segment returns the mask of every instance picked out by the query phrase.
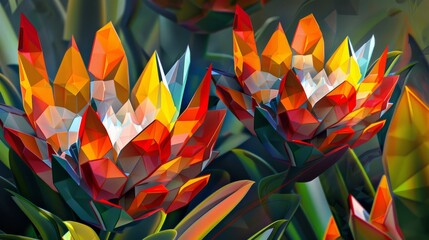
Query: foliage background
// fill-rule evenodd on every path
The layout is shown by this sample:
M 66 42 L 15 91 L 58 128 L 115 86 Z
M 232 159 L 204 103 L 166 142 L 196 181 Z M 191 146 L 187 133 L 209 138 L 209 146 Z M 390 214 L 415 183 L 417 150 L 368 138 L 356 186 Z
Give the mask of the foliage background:
M 73 34 L 87 65 L 95 31 L 111 20 L 121 39 L 127 53 L 130 69 L 130 81 L 132 86 L 154 50 L 158 52 L 165 69 L 169 69 L 189 45 L 191 52 L 191 68 L 184 100 L 181 106 L 186 106 L 210 63 L 214 68 L 233 73 L 232 40 L 231 25 L 225 25 L 221 31 L 205 33 L 195 33 L 168 19 L 152 8 L 143 0 L 120 0 L 116 1 L 102 0 L 87 1 L 83 0 L 0 0 L 0 101 L 21 108 L 17 61 L 17 51 L 20 14 L 25 14 L 38 30 L 44 51 L 49 77 L 53 79 Z M 290 42 L 298 20 L 312 12 L 318 21 L 324 35 L 326 56 L 330 56 L 345 37 L 349 36 L 354 46 L 360 46 L 374 34 L 376 41 L 374 56 L 379 56 L 386 46 L 391 50 L 403 50 L 398 66 L 403 67 L 410 62 L 416 64 L 415 70 L 402 74 L 402 86 L 406 82 L 428 102 L 429 92 L 427 64 L 429 57 L 429 21 L 426 13 L 429 8 L 429 1 L 417 0 L 319 0 L 288 0 L 271 0 L 264 4 L 259 3 L 248 9 L 258 36 L 257 42 L 261 50 L 280 21 Z M 295 195 L 282 195 L 282 199 L 290 204 L 286 207 L 273 200 L 260 204 L 258 196 L 258 185 L 254 185 L 249 193 L 235 211 L 210 233 L 209 238 L 237 234 L 236 228 L 240 229 L 240 237 L 250 237 L 255 231 L 279 219 L 287 219 L 288 211 L 295 214 L 292 226 L 288 228 L 288 237 L 305 234 L 309 237 L 322 237 L 331 212 L 325 207 L 339 196 L 328 195 L 330 186 L 326 182 L 331 171 L 321 178 L 315 190 L 299 184 L 284 192 L 288 194 L 292 191 L 300 194 L 301 202 L 297 208 L 290 207 L 299 202 Z M 165 228 L 171 227 L 203 199 L 227 183 L 243 179 L 251 179 L 258 182 L 265 176 L 281 172 L 282 163 L 269 162 L 270 156 L 256 139 L 252 137 L 232 115 L 228 114 L 217 147 L 221 154 L 205 171 L 214 175 L 207 188 L 200 193 L 190 206 L 167 217 Z M 356 164 L 366 177 L 355 177 L 346 184 L 349 191 L 362 186 L 361 178 L 369 179 L 369 193 L 376 187 L 383 173 L 381 158 L 385 131 L 377 137 L 355 150 L 357 156 L 348 153 L 337 167 L 344 170 L 352 163 Z M 21 172 L 22 178 L 12 175 L 11 169 L 25 170 L 25 166 L 20 166 L 18 161 L 12 158 L 7 145 L 3 138 L 0 144 L 0 173 L 2 177 L 18 185 L 32 182 L 42 185 L 29 173 Z M 29 189 L 24 196 L 31 199 L 33 203 L 67 219 L 76 217 L 49 204 L 56 197 L 34 197 L 44 186 L 40 186 L 39 190 Z M 25 219 L 19 211 L 11 200 L 4 200 L 8 197 L 2 193 L 2 205 L 12 208 L 2 210 L 7 216 L 18 215 L 13 219 Z M 0 229 L 22 234 L 23 228 L 10 226 L 2 216 Z M 212 89 L 211 108 L 224 108 Z M 366 201 L 366 209 L 371 207 L 371 196 L 365 196 L 360 199 Z M 316 197 L 321 196 L 320 189 L 324 190 L 328 200 Z M 278 217 L 272 210 L 266 211 L 267 206 L 280 212 Z M 313 208 L 318 208 L 323 211 L 311 214 Z M 232 23 L 232 13 L 224 16 Z M 260 217 L 263 209 L 266 217 Z M 240 223 L 246 225 L 241 230 Z M 314 231 L 304 231 L 310 227 Z M 250 221 L 257 218 L 261 221 Z M 386 117 L 392 116 L 392 111 Z

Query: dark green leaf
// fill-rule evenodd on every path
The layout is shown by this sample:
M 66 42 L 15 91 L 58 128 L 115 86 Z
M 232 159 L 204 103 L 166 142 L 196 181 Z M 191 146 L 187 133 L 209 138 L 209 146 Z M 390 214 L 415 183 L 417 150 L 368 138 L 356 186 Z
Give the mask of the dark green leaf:
M 72 220 L 74 219 L 74 215 L 72 211 L 68 206 L 63 199 L 58 193 L 53 190 L 36 175 L 33 172 L 26 164 L 14 151 L 10 151 L 10 166 L 13 173 L 18 191 L 21 195 L 36 205 L 48 211 L 53 212 L 57 215 L 62 219 Z
M 15 202 L 31 221 L 36 228 L 43 239 L 60 239 L 63 234 L 67 232 L 65 225 L 61 222 L 57 222 L 52 216 L 52 215 L 48 213 L 44 210 L 39 208 L 18 194 L 10 190 L 13 196 L 12 197 Z
M 5 240 L 36 240 L 38 239 L 34 238 L 23 236 L 8 234 L 0 234 L 0 239 Z
M 30 232 L 35 233 L 31 223 L 14 202 L 10 196 L 10 193 L 6 190 L 13 191 L 17 191 L 16 187 L 12 183 L 0 176 L 0 200 L 1 198 L 0 213 L 1 218 L 0 221 L 0 228 L 5 231 L 9 233 L 17 234 L 21 234 L 25 232 L 30 233 Z
M 261 230 L 251 237 L 250 236 L 249 240 L 276 240 L 281 239 L 282 236 L 287 226 L 287 220 L 277 220 Z
M 118 233 L 111 233 L 111 240 L 132 239 L 141 239 L 149 235 L 159 232 L 165 220 L 166 216 L 165 212 L 160 211 L 148 217 L 141 220 L 135 221 L 121 228 L 114 230 Z
M 172 229 L 168 229 L 151 235 L 143 239 L 146 240 L 174 240 L 176 238 L 177 234 L 176 230 Z
M 264 160 L 258 156 L 248 151 L 241 149 L 233 149 L 232 152 L 236 156 L 243 166 L 251 180 L 258 181 L 260 181 L 263 177 L 276 173 L 276 171 Z
M 279 220 L 291 220 L 299 206 L 300 202 L 300 196 L 296 194 L 273 194 L 266 198 L 262 203 L 266 210 L 272 221 Z
M 270 194 L 277 192 L 281 189 L 284 182 L 288 174 L 288 171 L 284 171 L 279 173 L 264 177 L 259 183 L 258 186 L 258 193 L 261 200 L 263 198 Z

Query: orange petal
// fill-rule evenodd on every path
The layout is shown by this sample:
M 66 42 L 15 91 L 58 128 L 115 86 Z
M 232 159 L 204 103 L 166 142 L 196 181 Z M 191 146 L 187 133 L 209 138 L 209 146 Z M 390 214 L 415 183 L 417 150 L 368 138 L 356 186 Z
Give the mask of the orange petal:
M 211 111 L 208 111 L 204 122 L 178 154 L 179 156 L 191 158 L 194 160 L 189 164 L 192 164 L 203 161 L 209 159 L 212 153 L 213 148 L 222 125 L 226 112 L 225 110 L 215 110 Z
M 316 20 L 312 14 L 310 14 L 299 21 L 294 37 L 292 44 L 292 48 L 295 50 L 298 55 L 312 55 L 313 65 L 317 72 L 318 71 L 322 70 L 324 65 L 324 42 L 322 33 Z
M 268 72 L 272 74 L 277 77 L 281 77 L 286 74 L 286 73 L 290 68 L 292 60 L 292 52 L 285 34 L 282 27 L 280 23 L 279 23 L 278 27 L 272 35 L 263 52 L 262 51 L 261 67 L 262 71 Z
M 97 114 L 92 108 L 93 107 L 88 107 L 83 116 L 81 124 L 79 131 L 80 147 L 79 154 L 79 160 L 80 164 L 86 163 L 86 162 L 99 159 L 106 158 L 113 160 L 115 157 L 115 153 L 113 147 L 108 134 Z
M 172 148 L 172 155 L 176 155 L 180 150 L 180 149 L 198 129 L 204 121 L 206 113 L 207 113 L 210 91 L 211 73 L 212 69 L 211 64 L 208 70 L 200 85 L 196 91 L 188 106 L 178 118 L 175 124 L 174 128 L 172 132 L 171 142 Z
M 138 216 L 146 211 L 154 209 L 161 206 L 164 200 L 168 193 L 168 189 L 166 189 L 164 185 L 160 184 L 143 190 L 138 193 L 133 200 L 127 212 L 129 214 L 135 218 L 140 217 Z
M 333 217 L 331 216 L 326 229 L 323 239 L 326 240 L 336 240 L 341 237 L 339 230 Z
M 72 39 L 72 45 L 65 54 L 54 81 L 54 86 L 55 102 L 56 106 L 64 107 L 73 112 L 76 113 L 80 112 L 90 101 L 90 79 L 80 53 L 73 38 Z
M 387 120 L 381 120 L 383 121 L 376 122 L 371 124 L 364 129 L 361 134 L 355 142 L 353 143 L 352 148 L 354 148 L 368 141 L 378 133 L 383 127 L 386 121 Z
M 298 78 L 293 71 L 288 71 L 286 75 L 282 79 L 279 89 L 280 100 L 279 107 L 282 111 L 287 110 L 291 110 L 296 109 L 307 103 L 307 97 L 305 92 Z
M 129 93 L 128 64 L 126 56 L 120 40 L 114 28 L 113 24 L 110 22 L 96 32 L 88 70 L 95 78 L 94 83 L 98 81 L 107 81 L 114 80 L 114 89 L 107 89 L 104 91 L 109 91 L 109 95 L 114 94 L 121 103 L 125 103 L 128 99 Z M 94 94 L 96 97 L 102 93 L 98 92 Z M 102 98 L 97 100 L 103 100 Z
M 355 107 L 356 103 L 356 93 L 355 89 L 353 85 L 347 81 L 345 81 L 338 86 L 324 97 L 318 101 L 315 105 L 312 110 L 318 119 L 323 119 L 320 127 L 318 132 L 322 132 L 327 128 L 340 121 L 344 117 L 351 112 L 352 112 Z
M 252 25 L 250 18 L 244 10 L 237 4 L 235 15 L 233 29 L 233 44 L 234 58 L 235 72 L 240 82 L 241 82 L 250 76 L 252 73 L 261 69 L 259 56 L 257 50 L 256 43 L 254 37 L 254 33 Z
M 244 94 L 243 92 L 228 88 L 221 85 L 216 85 L 216 91 L 217 95 L 221 98 L 222 101 L 228 108 L 244 125 L 250 132 L 254 134 L 254 122 L 253 113 L 252 98 L 248 95 Z
M 52 90 L 47 73 L 41 45 L 40 42 L 37 31 L 24 15 L 21 15 L 20 32 L 19 37 L 18 58 L 20 82 L 24 109 L 33 127 L 39 128 L 43 128 L 43 126 L 38 126 L 35 122 L 48 106 L 54 106 L 54 100 Z M 39 104 L 33 103 L 37 99 L 41 103 Z
M 342 128 L 334 131 L 329 134 L 318 148 L 321 152 L 326 152 L 334 148 L 339 146 L 348 144 L 348 141 L 353 137 L 354 133 L 355 133 L 353 129 L 349 127 L 345 127 L 347 128 Z
M 388 207 L 392 199 L 390 193 L 390 189 L 389 191 L 387 180 L 385 175 L 383 175 L 382 179 L 381 179 L 378 187 L 377 190 L 372 208 L 369 219 L 372 224 L 376 223 L 380 225 L 384 225 L 385 218 L 387 213 Z
M 173 211 L 186 205 L 206 186 L 209 180 L 210 176 L 210 174 L 208 174 L 200 177 L 188 180 L 179 190 L 176 197 L 166 211 L 167 213 Z
M 383 52 L 378 61 L 376 62 L 374 66 L 370 72 L 364 79 L 360 84 L 358 89 L 357 90 L 357 106 L 360 107 L 371 95 L 380 85 L 382 83 L 384 76 L 385 69 L 387 58 L 388 49 L 386 48 Z
M 316 131 L 320 124 L 318 120 L 305 108 L 296 109 L 287 111 L 285 115 L 279 115 L 281 122 L 280 124 L 285 132 L 287 133 L 287 138 L 290 140 L 302 140 L 311 139 L 314 135 Z M 287 119 L 286 119 L 282 116 L 287 116 Z
M 122 149 L 117 159 L 118 166 L 119 164 L 122 170 L 126 173 L 129 178 L 127 183 L 126 190 L 127 191 L 143 180 L 163 163 L 167 161 L 170 155 L 170 133 L 167 127 L 158 121 L 156 120 L 150 124 L 129 143 Z
M 112 160 L 105 158 L 89 161 L 81 165 L 83 173 L 84 178 L 92 193 L 93 198 L 97 200 L 107 200 L 117 198 L 121 196 L 125 186 L 127 179 L 125 175 L 116 165 Z
M 354 197 L 350 195 L 349 198 L 350 212 L 349 223 L 354 239 L 383 239 L 390 240 L 391 238 L 386 234 L 367 221 L 365 217 L 366 212 L 364 208 L 358 203 Z

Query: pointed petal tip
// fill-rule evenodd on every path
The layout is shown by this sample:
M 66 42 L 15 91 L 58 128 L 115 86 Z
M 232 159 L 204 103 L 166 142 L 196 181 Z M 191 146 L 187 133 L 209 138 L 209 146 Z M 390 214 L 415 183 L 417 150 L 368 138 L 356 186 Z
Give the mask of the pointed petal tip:
M 305 21 L 316 22 L 314 23 L 318 24 L 316 19 L 314 15 L 312 14 L 314 13 L 311 13 L 301 19 L 299 20 L 301 21 Z
M 243 13 L 244 12 L 245 12 L 238 3 L 237 5 L 236 3 L 236 10 L 235 11 L 236 15 L 239 14 Z
M 284 30 L 280 21 L 278 23 L 277 30 L 284 32 Z
M 234 19 L 233 30 L 236 31 L 253 31 L 253 27 L 251 22 L 250 17 L 246 12 L 247 11 L 243 10 L 237 3 Z
M 71 43 L 70 47 L 72 48 L 76 48 L 74 49 L 79 50 L 74 37 L 72 34 L 70 45 Z
M 114 25 L 113 25 L 112 21 L 110 21 L 104 25 L 101 29 L 98 30 L 101 31 L 99 30 L 109 29 L 115 29 Z
M 20 25 L 19 38 L 18 51 L 21 52 L 26 52 L 35 51 L 33 50 L 41 51 L 41 46 L 39 38 L 37 31 L 34 26 L 23 13 L 20 16 Z

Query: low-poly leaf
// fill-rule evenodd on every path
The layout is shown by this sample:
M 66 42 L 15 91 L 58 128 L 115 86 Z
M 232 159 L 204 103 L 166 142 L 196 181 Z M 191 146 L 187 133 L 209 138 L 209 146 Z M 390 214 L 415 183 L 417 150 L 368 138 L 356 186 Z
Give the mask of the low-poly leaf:
M 281 239 L 282 236 L 287 226 L 287 220 L 278 220 L 270 224 L 256 233 L 256 234 L 249 238 L 249 240 L 274 240 Z
M 163 211 L 159 211 L 146 218 L 132 222 L 132 223 L 128 224 L 121 228 L 118 228 L 117 231 L 110 239 L 114 240 L 131 239 L 141 239 L 149 235 L 159 232 L 166 218 L 166 214 Z
M 269 175 L 276 173 L 276 171 L 264 160 L 258 156 L 248 151 L 241 149 L 233 149 L 232 152 L 238 159 L 241 163 L 251 179 L 251 180 L 258 181 L 262 179 L 266 176 Z
M 66 232 L 66 227 L 62 222 L 58 222 L 58 218 L 54 217 L 48 212 L 36 206 L 32 203 L 18 194 L 12 191 L 8 191 L 12 194 L 12 198 L 19 207 L 26 215 L 31 221 L 38 231 L 43 239 L 60 239 L 62 235 Z
M 247 193 L 254 182 L 247 180 L 241 180 L 228 184 L 211 195 L 188 214 L 175 228 L 178 234 L 178 239 L 201 239 L 205 236 L 226 216 L 230 213 Z
M 151 235 L 143 239 L 146 240 L 174 240 L 176 238 L 177 234 L 176 230 L 172 229 L 168 229 Z
M 63 237 L 63 239 L 78 240 L 99 240 L 98 236 L 92 228 L 88 226 L 78 222 L 70 221 L 64 221 L 65 226 L 67 227 L 69 231 Z
M 259 196 L 261 199 L 268 195 L 278 191 L 282 188 L 282 184 L 283 184 L 288 174 L 288 171 L 278 173 L 274 174 L 264 177 L 259 183 L 258 186 L 258 192 Z
M 72 211 L 65 202 L 63 198 L 59 194 L 53 190 L 34 173 L 27 165 L 14 151 L 10 151 L 9 155 L 10 167 L 13 173 L 17 189 L 20 194 L 31 202 L 40 207 L 48 211 L 53 212 L 57 215 L 62 219 L 74 220 L 74 215 Z

